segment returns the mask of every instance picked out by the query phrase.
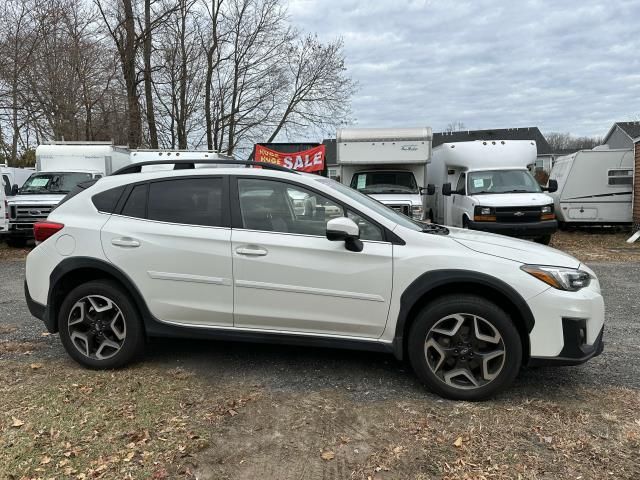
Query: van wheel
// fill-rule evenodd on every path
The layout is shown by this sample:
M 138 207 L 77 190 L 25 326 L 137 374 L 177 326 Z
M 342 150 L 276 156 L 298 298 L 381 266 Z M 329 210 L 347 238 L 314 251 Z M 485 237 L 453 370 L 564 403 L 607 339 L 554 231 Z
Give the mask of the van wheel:
M 551 235 L 546 235 L 541 237 L 540 237 L 535 241 L 537 242 L 544 245 L 549 245 L 549 244 L 551 240 Z
M 465 229 L 469 229 L 469 221 L 467 217 L 465 216 L 463 216 L 462 223 L 462 228 Z
M 67 353 L 80 364 L 91 369 L 109 369 L 121 367 L 129 363 L 144 349 L 144 333 L 138 312 L 130 298 L 117 284 L 103 279 L 87 283 L 75 288 L 67 295 L 60 308 L 58 322 L 60 337 Z
M 457 400 L 480 400 L 488 398 L 510 385 L 518 373 L 522 359 L 522 345 L 518 331 L 507 314 L 494 303 L 473 295 L 452 295 L 437 299 L 425 307 L 419 314 L 411 328 L 408 340 L 408 353 L 411 364 L 417 375 L 428 388 L 444 397 Z

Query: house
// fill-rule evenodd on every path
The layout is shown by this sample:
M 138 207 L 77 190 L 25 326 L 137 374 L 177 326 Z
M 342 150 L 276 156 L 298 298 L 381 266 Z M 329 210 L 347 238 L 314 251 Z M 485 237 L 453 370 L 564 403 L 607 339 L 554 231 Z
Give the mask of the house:
M 634 148 L 634 141 L 640 138 L 640 122 L 637 121 L 633 122 L 617 122 L 610 128 L 603 141 L 603 145 L 608 145 L 610 149 L 630 148 Z
M 640 231 L 640 131 L 634 141 L 635 155 L 633 189 L 634 192 L 632 202 L 632 208 L 633 230 L 636 231 Z

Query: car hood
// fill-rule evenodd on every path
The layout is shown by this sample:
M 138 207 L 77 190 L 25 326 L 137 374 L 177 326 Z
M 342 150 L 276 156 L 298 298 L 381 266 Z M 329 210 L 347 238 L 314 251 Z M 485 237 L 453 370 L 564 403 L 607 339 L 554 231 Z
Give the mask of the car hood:
M 548 265 L 572 268 L 578 268 L 580 261 L 562 251 L 526 240 L 471 230 L 449 227 L 449 236 L 462 245 L 474 251 L 507 259 L 526 264 Z
M 535 206 L 548 205 L 554 202 L 553 198 L 544 193 L 505 193 L 503 194 L 480 194 L 471 196 L 476 205 L 491 207 L 513 206 L 517 207 L 522 206 Z
M 67 194 L 22 194 L 24 195 L 19 195 L 7 198 L 10 205 L 55 205 L 61 201 Z

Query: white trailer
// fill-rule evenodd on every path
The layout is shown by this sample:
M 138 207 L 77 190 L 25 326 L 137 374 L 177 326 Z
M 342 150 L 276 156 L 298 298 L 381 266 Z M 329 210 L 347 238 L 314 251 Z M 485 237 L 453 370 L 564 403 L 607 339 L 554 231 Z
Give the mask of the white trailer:
M 610 224 L 628 224 L 632 222 L 632 205 L 633 183 L 634 149 L 612 149 L 597 147 L 592 150 L 583 150 L 557 159 L 549 177 L 557 181 L 559 189 L 553 194 L 558 220 L 564 224 L 577 225 Z
M 406 215 L 419 220 L 424 219 L 424 191 L 426 187 L 426 170 L 431 158 L 432 130 L 428 126 L 419 128 L 372 129 L 340 129 L 337 133 L 337 153 L 338 173 L 341 182 L 370 196 Z
M 528 169 L 536 160 L 537 149 L 535 142 L 527 140 L 510 141 L 506 140 L 476 140 L 478 141 L 445 143 L 433 149 L 432 159 L 428 172 L 428 182 L 433 185 L 434 194 L 429 196 L 427 202 L 427 215 L 433 222 L 453 226 L 486 231 L 527 238 L 533 238 L 547 244 L 558 227 L 553 210 L 553 200 L 535 180 Z M 549 187 L 553 191 L 553 181 Z

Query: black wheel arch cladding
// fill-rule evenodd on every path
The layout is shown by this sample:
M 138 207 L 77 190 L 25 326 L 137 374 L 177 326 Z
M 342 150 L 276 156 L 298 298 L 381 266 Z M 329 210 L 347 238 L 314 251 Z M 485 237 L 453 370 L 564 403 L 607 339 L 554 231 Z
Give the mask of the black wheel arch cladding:
M 483 297 L 488 293 L 492 293 L 500 299 L 507 301 L 509 305 L 503 305 L 496 300 L 496 304 L 508 313 L 517 315 L 527 333 L 531 332 L 535 323 L 534 317 L 527 303 L 515 289 L 505 282 L 488 274 L 460 269 L 442 269 L 426 272 L 415 279 L 403 292 L 400 299 L 400 310 L 398 315 L 393 343 L 394 355 L 401 360 L 405 354 L 406 335 L 411 322 L 418 310 L 428 303 L 431 299 L 428 294 L 437 292 L 436 299 L 440 294 L 473 293 L 477 289 L 477 295 Z M 491 297 L 486 299 L 492 301 Z M 451 290 L 447 291 L 448 286 Z

